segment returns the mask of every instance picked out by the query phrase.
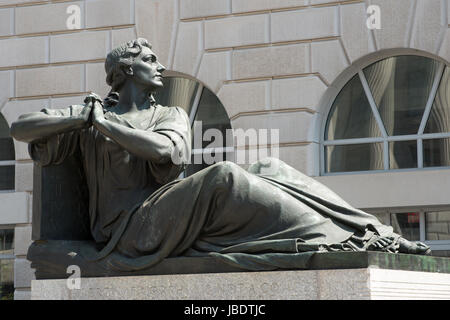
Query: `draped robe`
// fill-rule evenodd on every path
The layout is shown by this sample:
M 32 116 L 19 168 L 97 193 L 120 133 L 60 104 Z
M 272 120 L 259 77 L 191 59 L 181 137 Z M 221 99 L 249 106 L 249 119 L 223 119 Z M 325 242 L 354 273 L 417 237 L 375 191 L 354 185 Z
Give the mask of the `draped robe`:
M 368 244 L 381 236 L 395 236 L 391 227 L 383 225 L 374 216 L 352 207 L 328 188 L 277 159 L 267 159 L 254 164 L 246 171 L 234 163 L 226 162 L 215 164 L 184 179 L 176 179 L 190 160 L 191 133 L 189 119 L 184 110 L 178 107 L 165 107 L 155 104 L 150 107 L 149 116 L 137 127 L 121 116 L 112 112 L 105 112 L 105 118 L 133 129 L 157 133 L 168 137 L 180 153 L 181 162 L 159 164 L 135 156 L 92 127 L 55 135 L 47 139 L 29 144 L 32 159 L 44 165 L 58 164 L 80 148 L 89 191 L 89 213 L 91 233 L 95 241 L 103 246 L 99 252 L 91 248 L 82 253 L 89 260 L 107 259 L 110 265 L 120 270 L 138 270 L 150 267 L 168 257 L 187 256 L 211 256 L 238 267 L 250 270 L 272 270 L 280 268 L 307 268 L 309 259 L 316 251 L 359 251 L 368 249 Z M 65 109 L 42 109 L 45 114 L 64 117 L 77 116 L 84 106 L 75 105 Z

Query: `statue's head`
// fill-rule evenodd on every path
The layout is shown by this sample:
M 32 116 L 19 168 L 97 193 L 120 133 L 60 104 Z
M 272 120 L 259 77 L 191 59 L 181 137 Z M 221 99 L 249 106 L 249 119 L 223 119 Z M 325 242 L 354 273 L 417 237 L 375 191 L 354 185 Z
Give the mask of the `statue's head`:
M 138 39 L 122 44 L 110 52 L 107 56 L 105 64 L 105 68 L 107 76 L 106 81 L 112 88 L 111 92 L 119 92 L 123 86 L 127 81 L 132 81 L 139 85 L 149 89 L 152 92 L 162 86 L 162 72 L 166 69 L 159 62 L 156 56 L 151 49 L 152 48 L 146 39 L 138 38 Z

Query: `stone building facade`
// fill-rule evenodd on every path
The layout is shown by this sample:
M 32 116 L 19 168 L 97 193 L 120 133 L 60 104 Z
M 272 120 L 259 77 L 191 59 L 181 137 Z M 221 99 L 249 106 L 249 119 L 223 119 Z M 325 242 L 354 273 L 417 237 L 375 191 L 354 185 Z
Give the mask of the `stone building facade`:
M 81 103 L 86 94 L 92 91 L 104 96 L 108 93 L 103 65 L 106 53 L 120 43 L 139 37 L 148 38 L 169 75 L 184 76 L 196 80 L 216 95 L 225 109 L 233 129 L 279 129 L 279 157 L 290 165 L 328 185 L 351 204 L 377 214 L 383 222 L 391 224 L 394 214 L 406 214 L 406 224 L 400 221 L 399 228 L 416 228 L 421 240 L 429 240 L 434 249 L 443 253 L 450 249 L 450 196 L 450 163 L 445 162 L 427 169 L 419 158 L 417 167 L 395 169 L 388 164 L 377 170 L 358 170 L 354 172 L 335 172 L 326 169 L 324 150 L 328 147 L 323 134 L 328 128 L 330 112 L 339 93 L 354 76 L 365 72 L 365 68 L 376 62 L 398 56 L 416 56 L 436 61 L 436 79 L 445 79 L 450 59 L 450 0 L 126 0 L 92 0 L 72 1 L 0 0 L 0 112 L 9 127 L 20 114 L 39 110 L 43 107 L 59 108 Z M 14 140 L 14 158 L 0 161 L 0 165 L 14 167 L 13 187 L 0 192 L 0 228 L 14 230 L 13 250 L 15 299 L 29 299 L 33 274 L 25 255 L 31 239 L 33 168 L 26 144 Z M 443 110 L 449 110 L 449 82 L 434 81 L 430 90 L 436 95 L 443 94 Z M 370 16 L 366 10 L 374 4 L 380 9 L 381 29 L 369 29 L 367 23 Z M 448 127 L 436 138 L 447 139 Z M 379 139 L 388 148 L 392 138 Z M 426 139 L 410 137 L 421 145 Z M 445 122 L 449 113 L 440 113 Z M 235 146 L 234 148 L 259 146 Z

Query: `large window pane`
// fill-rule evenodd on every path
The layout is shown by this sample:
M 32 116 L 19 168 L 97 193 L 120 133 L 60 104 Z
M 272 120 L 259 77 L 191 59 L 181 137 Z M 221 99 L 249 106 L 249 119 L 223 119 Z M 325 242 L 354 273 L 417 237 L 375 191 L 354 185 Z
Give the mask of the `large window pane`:
M 431 139 L 423 140 L 423 147 L 424 167 L 449 166 L 450 166 L 450 141 L 449 137 L 444 139 Z
M 15 155 L 13 141 L 10 135 L 9 131 L 9 127 L 6 121 L 0 112 L 0 161 L 9 160 L 13 160 L 15 159 Z
M 0 229 L 0 255 L 12 254 L 14 237 L 14 230 L 12 229 Z
M 417 56 L 398 56 L 385 59 L 373 64 L 363 70 L 366 77 L 373 96 L 376 103 L 388 135 L 396 135 L 417 134 L 437 71 L 440 62 L 428 58 Z
M 409 212 L 407 213 L 401 213 L 391 214 L 391 224 L 394 230 L 394 232 L 399 234 L 405 238 L 411 241 L 420 241 L 420 214 L 417 212 Z
M 346 84 L 337 97 L 332 107 L 326 127 L 325 136 L 325 140 L 346 139 L 354 138 L 375 137 L 382 136 L 375 119 L 371 110 L 370 105 L 363 88 L 358 75 L 356 75 Z
M 428 120 L 427 125 L 424 131 L 425 133 L 429 133 L 450 132 L 450 67 L 446 67 L 440 83 L 440 86 L 437 92 L 430 114 Z
M 384 169 L 383 162 L 383 143 L 373 143 L 371 144 L 355 144 L 349 145 L 329 146 L 325 147 L 325 156 L 326 162 L 325 164 L 326 172 L 342 172 L 357 171 L 380 170 Z
M 0 138 L 6 137 L 10 137 L 9 131 L 9 127 L 7 122 L 3 115 L 0 112 Z
M 440 212 L 427 212 L 425 217 L 426 221 L 426 240 L 450 240 L 450 211 L 442 211 Z
M 14 246 L 13 247 L 14 239 L 14 229 L 0 229 L 0 300 L 12 300 L 14 292 L 14 256 L 13 252 Z
M 0 259 L 0 300 L 13 300 L 14 292 L 14 259 Z
M 0 190 L 14 190 L 15 186 L 15 167 L 14 165 L 10 166 L 6 166 L 0 166 Z
M 389 147 L 390 169 L 412 168 L 417 168 L 418 163 L 417 162 L 417 141 L 415 140 L 413 141 L 402 141 L 390 142 Z
M 10 160 L 14 160 L 15 158 L 14 147 L 12 138 L 6 137 L 0 137 L 0 161 Z
M 165 106 L 179 106 L 183 108 L 187 113 L 189 115 L 194 102 L 198 87 L 199 83 L 193 80 L 185 78 L 179 77 L 169 77 L 163 78 L 163 82 L 164 86 L 163 89 L 156 91 L 155 98 L 158 104 Z

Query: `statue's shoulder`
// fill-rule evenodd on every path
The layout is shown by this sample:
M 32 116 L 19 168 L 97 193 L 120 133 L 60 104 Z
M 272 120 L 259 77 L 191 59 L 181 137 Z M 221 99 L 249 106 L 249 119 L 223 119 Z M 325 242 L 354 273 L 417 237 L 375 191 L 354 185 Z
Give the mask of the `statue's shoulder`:
M 189 117 L 186 112 L 182 107 L 178 106 L 168 106 L 156 105 L 157 111 L 163 115 L 165 116 L 172 117 L 181 117 L 187 119 L 189 119 Z

